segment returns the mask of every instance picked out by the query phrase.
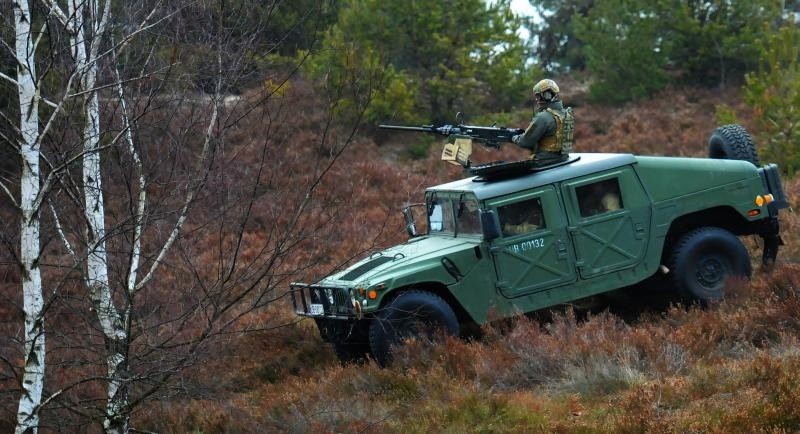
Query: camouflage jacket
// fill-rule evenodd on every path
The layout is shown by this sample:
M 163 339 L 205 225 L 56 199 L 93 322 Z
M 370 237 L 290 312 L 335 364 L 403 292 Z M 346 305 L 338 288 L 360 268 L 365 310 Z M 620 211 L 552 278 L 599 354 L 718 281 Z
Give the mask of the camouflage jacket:
M 536 114 L 529 125 L 516 143 L 520 146 L 524 148 L 530 149 L 533 154 L 539 154 L 543 153 L 558 154 L 564 153 L 563 143 L 559 143 L 557 138 L 558 128 L 558 123 L 555 116 L 559 116 L 562 120 L 562 125 L 569 109 L 564 109 L 563 105 L 561 101 L 554 101 L 548 105 L 546 109 L 541 111 Z M 567 150 L 571 148 L 572 135 L 570 129 Z M 565 135 L 562 130 L 562 137 Z

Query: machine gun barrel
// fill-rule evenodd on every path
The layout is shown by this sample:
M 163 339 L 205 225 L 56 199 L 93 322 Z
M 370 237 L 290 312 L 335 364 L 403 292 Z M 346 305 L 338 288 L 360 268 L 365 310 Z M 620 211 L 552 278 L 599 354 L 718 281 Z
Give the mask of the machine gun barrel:
M 483 126 L 465 125 L 461 124 L 457 125 L 453 125 L 447 124 L 439 126 L 430 125 L 414 126 L 407 126 L 380 124 L 379 128 L 386 129 L 407 131 L 424 132 L 438 134 L 443 136 L 458 135 L 465 136 L 491 147 L 499 148 L 501 142 L 511 142 L 514 135 L 523 133 L 524 129 L 519 129 L 491 126 L 487 127 Z
M 414 126 L 389 125 L 385 124 L 381 124 L 378 128 L 385 129 L 408 131 L 423 132 L 436 133 L 438 132 L 436 128 L 431 125 L 424 125 L 420 127 Z

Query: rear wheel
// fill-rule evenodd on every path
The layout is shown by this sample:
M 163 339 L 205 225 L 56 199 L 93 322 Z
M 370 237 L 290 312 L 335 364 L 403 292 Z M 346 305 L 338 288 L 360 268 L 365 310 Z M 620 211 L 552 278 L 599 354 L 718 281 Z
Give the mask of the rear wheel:
M 391 363 L 391 353 L 393 347 L 400 344 L 406 339 L 413 336 L 433 337 L 437 330 L 453 336 L 459 335 L 460 329 L 456 315 L 447 302 L 440 297 L 427 291 L 411 290 L 400 294 L 394 299 L 379 313 L 370 326 L 369 335 L 370 347 L 374 358 L 382 367 Z
M 750 259 L 747 250 L 738 238 L 729 231 L 715 227 L 702 227 L 687 233 L 681 237 L 673 249 L 670 259 L 671 279 L 681 296 L 707 304 L 722 299 L 726 280 L 733 277 L 749 278 L 751 271 Z
M 757 166 L 760 165 L 754 143 L 749 133 L 742 126 L 735 124 L 731 124 L 722 126 L 714 130 L 709 139 L 709 157 L 717 159 L 733 159 L 747 161 Z

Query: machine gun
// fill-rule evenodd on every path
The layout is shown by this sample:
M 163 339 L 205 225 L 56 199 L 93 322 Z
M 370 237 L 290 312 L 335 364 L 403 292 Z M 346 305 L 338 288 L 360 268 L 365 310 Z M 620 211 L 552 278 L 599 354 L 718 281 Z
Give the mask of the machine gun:
M 387 129 L 405 131 L 424 132 L 442 135 L 450 138 L 450 142 L 444 145 L 441 159 L 448 163 L 462 166 L 466 172 L 470 170 L 471 164 L 470 157 L 472 153 L 472 142 L 476 141 L 488 147 L 499 149 L 502 142 L 511 142 L 514 135 L 525 133 L 523 129 L 499 127 L 494 124 L 488 127 L 484 126 L 464 125 L 463 120 L 463 115 L 460 111 L 456 116 L 457 125 L 444 124 L 440 125 L 423 125 L 422 127 L 379 124 L 381 129 Z
M 424 125 L 420 127 L 410 126 L 389 125 L 381 124 L 378 128 L 395 130 L 424 132 L 438 134 L 448 137 L 452 135 L 470 139 L 482 143 L 487 146 L 499 149 L 501 143 L 506 142 L 512 142 L 512 137 L 518 134 L 522 134 L 525 130 L 514 128 L 497 127 L 496 124 L 488 127 L 484 126 L 463 125 L 463 115 L 459 112 L 456 116 L 458 124 L 456 125 L 445 124 L 441 125 Z

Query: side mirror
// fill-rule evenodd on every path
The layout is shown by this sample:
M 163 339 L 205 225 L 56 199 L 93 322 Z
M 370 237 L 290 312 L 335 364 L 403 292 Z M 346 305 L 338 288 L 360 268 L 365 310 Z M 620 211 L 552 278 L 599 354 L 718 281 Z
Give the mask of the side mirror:
M 405 222 L 407 234 L 412 238 L 417 236 L 417 232 L 413 216 L 411 209 L 412 206 L 408 206 L 403 209 L 403 214 Z
M 496 211 L 492 210 L 480 210 L 480 218 L 484 241 L 485 240 L 489 242 L 501 236 L 501 229 L 498 215 Z

